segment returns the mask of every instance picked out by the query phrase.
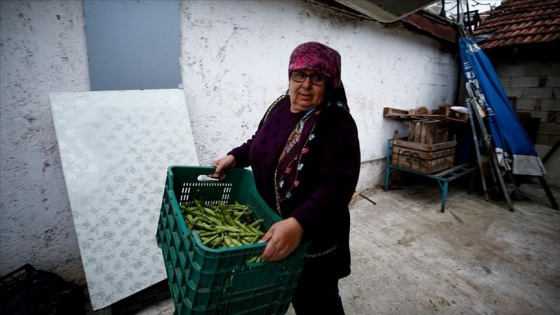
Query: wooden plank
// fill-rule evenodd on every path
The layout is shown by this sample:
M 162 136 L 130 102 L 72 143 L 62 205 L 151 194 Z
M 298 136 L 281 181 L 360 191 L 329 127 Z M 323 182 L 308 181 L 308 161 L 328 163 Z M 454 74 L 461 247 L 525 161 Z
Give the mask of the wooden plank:
M 401 147 L 393 146 L 393 154 L 397 154 L 405 156 L 409 156 L 422 159 L 430 160 L 444 157 L 456 154 L 455 153 L 455 148 L 447 149 L 436 151 L 423 151 L 406 148 Z
M 431 119 L 446 120 L 447 118 L 445 114 L 426 114 L 414 113 L 414 110 L 411 111 L 388 107 L 384 107 L 383 112 L 383 117 L 390 118 L 395 118 L 404 120 L 421 119 Z
M 432 160 L 428 160 L 407 156 L 396 154 L 391 155 L 391 163 L 396 166 L 402 167 L 429 174 L 452 167 L 454 163 L 454 156 L 449 156 L 437 159 Z
M 409 140 L 409 141 L 419 143 L 421 143 L 422 129 L 422 121 L 418 121 L 420 120 L 414 122 L 414 138 L 410 139 Z
M 442 123 L 435 126 L 433 132 L 432 131 L 433 137 L 433 142 L 431 143 L 439 143 L 448 141 L 448 133 L 449 129 L 447 124 Z
M 420 123 L 420 141 L 415 141 L 417 142 L 424 143 L 428 143 L 428 139 L 432 133 L 433 125 L 428 121 Z
M 409 111 L 407 110 L 398 109 L 394 108 L 386 107 L 383 110 L 383 116 L 386 117 L 397 116 L 404 115 L 408 115 Z
M 416 137 L 415 129 L 416 127 L 417 120 L 412 120 L 408 122 L 408 141 L 415 142 L 414 140 Z
M 408 126 L 408 141 L 417 143 L 428 144 L 433 144 L 441 142 L 446 142 L 448 137 L 448 124 L 440 120 L 426 119 L 418 119 L 409 121 Z
M 449 141 L 433 144 L 425 144 L 407 141 L 399 139 L 395 139 L 393 143 L 394 147 L 395 146 L 407 148 L 423 151 L 436 151 L 450 148 L 455 147 L 457 143 L 455 140 Z

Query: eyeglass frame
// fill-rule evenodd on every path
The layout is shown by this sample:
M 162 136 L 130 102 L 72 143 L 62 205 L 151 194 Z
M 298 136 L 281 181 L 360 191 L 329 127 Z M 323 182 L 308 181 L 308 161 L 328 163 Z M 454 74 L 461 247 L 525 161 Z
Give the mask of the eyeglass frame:
M 327 77 L 324 75 L 317 73 L 308 74 L 304 72 L 297 70 L 295 70 L 290 73 L 290 79 L 297 83 L 303 83 L 308 77 L 313 85 L 320 86 L 324 85 L 327 81 Z M 294 74 L 301 74 L 304 78 L 301 80 L 294 79 Z M 321 82 L 317 82 L 317 78 L 321 78 L 318 80 L 322 80 Z

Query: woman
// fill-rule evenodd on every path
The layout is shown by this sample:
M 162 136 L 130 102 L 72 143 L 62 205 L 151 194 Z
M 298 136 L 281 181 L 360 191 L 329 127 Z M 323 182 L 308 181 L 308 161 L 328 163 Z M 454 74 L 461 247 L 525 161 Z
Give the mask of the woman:
M 302 240 L 311 240 L 301 276 L 292 301 L 296 314 L 344 314 L 338 288 L 338 280 L 350 274 L 350 259 L 349 240 L 350 218 L 348 206 L 357 184 L 360 167 L 360 152 L 357 128 L 346 104 L 346 96 L 341 80 L 341 60 L 338 52 L 320 43 L 308 42 L 298 46 L 291 54 L 288 69 L 289 85 L 288 94 L 282 96 L 273 103 L 265 114 L 252 138 L 211 164 L 217 168 L 212 177 L 223 178 L 226 168 L 251 166 L 258 192 L 272 209 L 277 210 L 284 220 L 273 225 L 260 241 L 268 243 L 260 258 L 271 261 L 280 260 L 291 254 Z

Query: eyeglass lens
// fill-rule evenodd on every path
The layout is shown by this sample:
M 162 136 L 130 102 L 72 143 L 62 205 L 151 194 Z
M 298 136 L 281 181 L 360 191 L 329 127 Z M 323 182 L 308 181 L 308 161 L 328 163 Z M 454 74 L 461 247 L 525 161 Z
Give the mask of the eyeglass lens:
M 307 77 L 309 77 L 312 84 L 317 85 L 322 85 L 325 81 L 326 80 L 325 76 L 324 76 L 320 74 L 311 74 L 309 75 L 305 73 L 298 71 L 293 71 L 291 76 L 294 81 L 299 83 L 304 82 Z

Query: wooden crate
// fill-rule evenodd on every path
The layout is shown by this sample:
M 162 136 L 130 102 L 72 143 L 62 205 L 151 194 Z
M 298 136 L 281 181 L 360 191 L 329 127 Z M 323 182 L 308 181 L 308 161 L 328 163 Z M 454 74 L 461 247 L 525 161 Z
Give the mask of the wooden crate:
M 420 143 L 394 138 L 391 156 L 391 163 L 396 166 L 403 167 L 418 171 L 424 173 L 432 173 L 446 169 L 454 166 L 454 161 L 456 142 L 455 140 L 430 144 Z
M 413 120 L 409 122 L 409 130 L 408 141 L 420 143 L 425 144 L 432 144 L 437 143 L 444 142 L 448 141 L 448 124 L 439 120 L 418 119 L 420 120 Z

